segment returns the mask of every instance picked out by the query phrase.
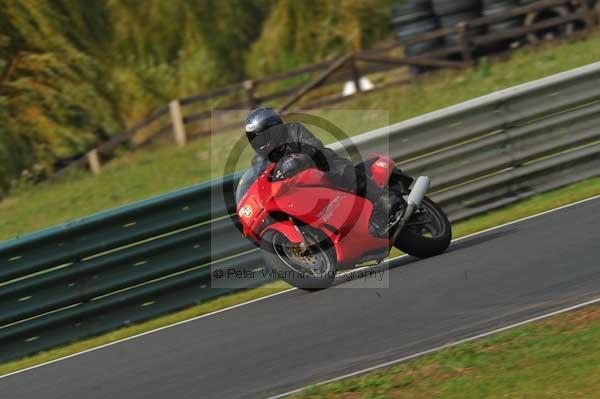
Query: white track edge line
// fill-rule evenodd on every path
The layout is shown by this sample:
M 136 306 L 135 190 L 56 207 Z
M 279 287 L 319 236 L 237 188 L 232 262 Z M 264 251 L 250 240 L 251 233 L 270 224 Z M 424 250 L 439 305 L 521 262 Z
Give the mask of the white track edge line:
M 215 311 L 197 316 L 171 324 L 124 338 L 98 346 L 91 348 L 62 357 L 43 363 L 19 370 L 4 375 L 0 375 L 0 379 L 24 372 L 74 357 L 117 344 L 144 336 L 150 334 L 158 332 L 163 330 L 210 316 L 211 316 L 260 301 L 268 299 L 298 289 L 296 288 L 291 288 L 289 289 L 271 294 Z
M 286 290 L 248 301 L 215 311 L 151 330 L 91 348 L 49 361 L 12 372 L 4 375 L 0 375 L 0 379 L 2 379 L 21 373 L 81 355 L 134 339 L 180 325 L 228 311 L 257 302 L 264 300 L 293 291 L 297 290 L 297 288 L 291 288 Z M 532 215 L 483 230 L 452 240 L 452 242 L 458 241 L 482 234 L 514 224 L 574 206 L 600 198 L 600 194 L 595 196 L 581 200 L 555 208 Z M 369 265 L 361 268 L 353 269 L 341 274 L 342 276 L 369 267 Z M 399 259 L 408 255 L 402 255 L 394 258 L 387 259 L 388 262 Z
M 504 331 L 547 318 L 563 313 L 597 303 L 600 303 L 600 298 L 596 298 L 585 302 L 574 305 L 522 321 L 460 340 L 441 345 L 434 348 L 409 355 L 390 361 L 373 366 L 314 384 L 313 384 L 284 393 L 269 397 L 266 399 L 280 399 L 300 392 L 309 387 L 318 386 L 357 376 L 386 367 L 391 366 L 417 358 L 429 354 L 437 352 L 443 349 L 451 348 L 461 344 L 487 337 Z

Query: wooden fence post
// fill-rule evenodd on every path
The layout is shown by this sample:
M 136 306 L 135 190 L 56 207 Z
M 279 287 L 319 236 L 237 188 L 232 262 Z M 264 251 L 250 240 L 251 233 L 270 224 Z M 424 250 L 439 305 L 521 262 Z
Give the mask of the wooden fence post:
M 332 75 L 344 66 L 353 55 L 349 54 L 339 58 L 335 61 L 331 63 L 327 69 L 316 78 L 301 88 L 294 94 L 287 99 L 278 109 L 279 113 L 288 110 L 290 106 L 296 103 L 309 92 L 317 87 L 321 85 Z
M 473 59 L 472 52 L 470 46 L 469 33 L 467 28 L 467 24 L 464 22 L 462 22 L 457 25 L 459 31 L 460 39 L 461 51 L 464 63 L 469 66 L 473 65 Z
M 356 63 L 356 59 L 354 55 L 353 55 L 350 60 L 350 66 L 352 77 L 355 87 L 356 93 L 361 92 L 360 76 Z
M 187 142 L 187 138 L 179 100 L 174 100 L 169 103 L 169 108 L 172 122 L 173 126 L 174 136 L 177 146 L 184 146 Z
M 254 109 L 258 106 L 258 102 L 255 96 L 256 84 L 253 80 L 247 80 L 243 82 L 243 87 L 246 94 L 247 105 L 249 109 Z
M 94 149 L 89 152 L 88 151 L 87 158 L 88 164 L 92 173 L 92 174 L 97 175 L 100 173 L 101 169 L 101 164 L 99 155 L 97 149 Z
M 591 33 L 591 31 L 596 22 L 596 16 L 593 9 L 589 5 L 587 0 L 580 0 L 580 5 L 584 19 L 586 32 L 587 34 Z

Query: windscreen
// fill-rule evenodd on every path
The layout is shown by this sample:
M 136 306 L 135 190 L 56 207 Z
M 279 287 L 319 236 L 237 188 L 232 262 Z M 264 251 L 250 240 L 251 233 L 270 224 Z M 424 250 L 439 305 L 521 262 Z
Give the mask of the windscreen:
M 251 168 L 246 171 L 242 176 L 238 183 L 236 190 L 236 204 L 238 204 L 242 198 L 246 193 L 250 187 L 258 177 L 258 172 L 255 168 Z

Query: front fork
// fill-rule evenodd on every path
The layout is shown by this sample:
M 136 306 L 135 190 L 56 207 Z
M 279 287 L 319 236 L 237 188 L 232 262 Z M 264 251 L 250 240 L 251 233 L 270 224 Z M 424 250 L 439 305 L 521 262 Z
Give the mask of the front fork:
M 430 179 L 426 176 L 421 176 L 417 178 L 412 189 L 406 199 L 406 206 L 403 211 L 389 226 L 388 231 L 394 230 L 390 243 L 394 243 L 405 225 L 412 216 L 414 212 L 421 204 L 430 186 Z

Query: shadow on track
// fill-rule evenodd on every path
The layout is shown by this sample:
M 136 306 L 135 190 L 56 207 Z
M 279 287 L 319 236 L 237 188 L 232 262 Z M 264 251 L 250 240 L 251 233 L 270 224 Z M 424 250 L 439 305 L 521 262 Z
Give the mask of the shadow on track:
M 453 243 L 445 253 L 458 251 L 470 248 L 502 237 L 517 231 L 518 229 L 505 230 L 505 231 L 492 232 L 480 236 L 476 236 Z M 403 256 L 396 259 L 383 262 L 377 265 L 371 266 L 368 270 L 374 273 L 393 269 L 410 265 L 421 260 L 412 256 Z M 337 277 L 334 286 L 340 286 L 356 279 L 364 272 L 362 268 Z M 439 256 L 444 256 L 444 254 L 440 254 Z
M 511 230 L 493 232 L 487 233 L 489 234 L 480 235 L 465 239 L 452 243 L 448 250 L 445 253 L 458 251 L 475 246 L 479 245 L 486 242 L 494 240 L 513 233 L 519 230 L 517 229 L 509 229 Z

